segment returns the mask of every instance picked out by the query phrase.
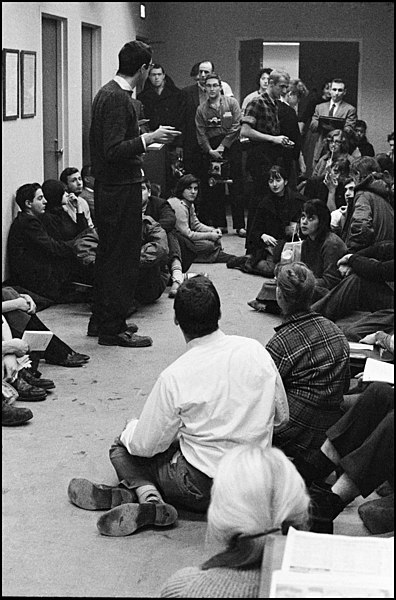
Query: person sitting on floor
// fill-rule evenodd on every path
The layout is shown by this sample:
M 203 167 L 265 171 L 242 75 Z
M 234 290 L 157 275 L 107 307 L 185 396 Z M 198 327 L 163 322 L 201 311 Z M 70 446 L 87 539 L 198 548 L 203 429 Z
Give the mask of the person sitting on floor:
M 316 199 L 305 202 L 300 221 L 300 231 L 304 238 L 301 248 L 301 262 L 305 263 L 311 270 L 315 277 L 314 301 L 324 296 L 330 289 L 334 288 L 341 279 L 341 275 L 337 267 L 337 261 L 346 253 L 346 247 L 343 241 L 335 234 L 330 231 L 330 211 L 320 200 Z M 268 295 L 269 288 L 267 283 L 265 282 L 255 300 L 248 302 L 248 305 L 257 310 L 263 312 L 267 311 L 267 302 L 274 302 L 275 298 Z
M 150 304 L 156 301 L 160 297 L 167 285 L 169 279 L 168 258 L 169 250 L 166 232 L 159 223 L 145 213 L 146 207 L 149 199 L 148 194 L 142 192 L 142 243 L 140 257 L 140 262 L 139 275 L 135 293 L 135 300 L 141 304 Z
M 238 268 L 244 272 L 262 275 L 264 277 L 273 277 L 276 264 L 279 260 L 284 242 L 291 240 L 301 214 L 303 203 L 303 198 L 300 194 L 289 189 L 285 170 L 281 166 L 273 165 L 268 172 L 267 178 L 269 190 L 259 202 L 247 241 L 247 252 L 245 256 L 232 258 L 227 263 L 227 268 Z
M 160 598 L 258 598 L 262 573 L 261 566 L 266 549 L 267 535 L 281 532 L 288 525 L 301 529 L 308 529 L 310 500 L 303 481 L 292 463 L 278 448 L 264 448 L 257 444 L 238 446 L 226 452 L 220 462 L 214 480 L 208 513 L 207 540 L 216 543 L 220 551 L 198 567 L 186 567 L 171 575 L 162 587 Z
M 82 210 L 87 220 L 88 227 L 93 228 L 94 226 L 91 216 L 88 202 L 82 197 L 78 200 L 83 191 L 83 181 L 79 170 L 75 167 L 67 167 L 62 172 L 59 178 L 64 184 L 68 193 L 67 201 L 64 205 L 64 209 L 75 222 L 77 221 L 77 215 L 78 211 Z
M 294 464 L 306 482 L 313 502 L 313 516 L 312 531 L 323 533 L 333 533 L 333 521 L 351 501 L 360 495 L 367 497 L 383 483 L 388 481 L 394 489 L 394 388 L 387 383 L 373 382 L 366 389 L 359 398 L 340 419 L 327 430 L 325 440 L 322 446 L 308 458 L 299 456 L 294 460 Z M 382 499 L 369 502 L 359 507 L 359 512 L 365 524 L 373 534 L 385 533 L 394 530 L 394 499 L 393 494 Z M 323 482 L 334 470 L 342 468 L 343 472 L 331 487 Z
M 349 344 L 340 329 L 333 323 L 310 309 L 315 286 L 315 277 L 311 270 L 303 263 L 297 262 L 279 266 L 277 270 L 276 297 L 284 318 L 281 324 L 275 328 L 275 334 L 266 345 L 280 373 L 287 395 L 290 415 L 289 421 L 275 429 L 273 443 L 291 457 L 301 453 L 308 455 L 320 447 L 325 439 L 326 430 L 342 416 L 341 404 L 343 400 L 343 395 L 349 388 L 350 378 L 349 355 Z
M 42 221 L 42 217 L 47 203 L 39 183 L 27 183 L 18 188 L 15 200 L 20 209 L 10 228 L 8 238 L 8 254 L 11 278 L 10 284 L 21 286 L 28 290 L 57 302 L 63 303 L 74 300 L 75 296 L 70 284 L 78 277 L 80 269 L 72 247 L 73 241 L 57 240 L 49 235 Z
M 82 478 L 71 479 L 68 490 L 69 499 L 79 507 L 90 510 L 111 509 L 99 518 L 97 525 L 102 535 L 121 536 L 132 534 L 138 527 L 148 524 L 169 525 L 177 520 L 176 506 L 199 513 L 205 513 L 209 504 L 212 481 L 224 452 L 237 445 L 247 443 L 258 443 L 264 448 L 271 447 L 273 428 L 288 420 L 286 396 L 279 373 L 268 353 L 258 341 L 244 337 L 224 334 L 218 324 L 221 314 L 220 298 L 212 282 L 205 276 L 198 275 L 184 281 L 177 292 L 174 302 L 174 323 L 180 326 L 187 344 L 187 351 L 161 373 L 148 398 L 139 419 L 132 419 L 110 449 L 110 458 L 120 482 L 118 486 L 96 485 Z
M 144 213 L 154 219 L 166 231 L 169 249 L 169 256 L 168 265 L 170 270 L 172 283 L 171 289 L 169 293 L 169 298 L 174 298 L 177 291 L 184 279 L 184 274 L 187 272 L 197 255 L 193 242 L 186 237 L 182 235 L 175 229 L 176 219 L 175 213 L 168 201 L 152 193 L 152 187 L 150 182 L 146 176 L 142 184 L 142 195 L 148 198 L 148 200 Z
M 19 356 L 21 358 L 27 354 L 29 347 L 25 341 L 11 338 L 4 342 L 4 333 L 3 331 L 2 346 L 2 426 L 15 426 L 23 424 L 33 418 L 33 414 L 30 409 L 14 406 L 14 402 L 18 399 L 19 395 L 10 382 L 14 382 L 17 375 L 18 366 L 17 359 Z M 4 322 L 4 318 L 1 320 Z
M 19 293 L 11 287 L 7 286 L 2 288 L 2 311 L 10 327 L 13 337 L 20 339 L 25 331 L 50 331 L 48 327 L 40 320 L 36 313 L 36 306 L 32 298 L 28 295 Z M 79 367 L 85 365 L 90 358 L 88 355 L 75 352 L 74 350 L 54 334 L 51 339 L 46 349 L 42 354 L 47 363 L 67 367 Z M 32 370 L 23 369 L 19 372 L 25 380 L 30 384 L 37 387 L 47 389 L 51 389 L 55 387 L 53 381 L 36 376 L 38 369 L 39 357 L 33 353 L 29 353 L 32 360 Z
M 215 228 L 204 224 L 200 222 L 195 212 L 194 203 L 197 198 L 199 189 L 199 181 L 193 174 L 186 174 L 179 179 L 175 188 L 174 195 L 167 200 L 175 212 L 176 216 L 176 229 L 189 240 L 193 242 L 197 257 L 193 260 L 198 263 L 205 263 L 226 262 L 233 256 L 223 251 L 221 243 L 222 232 L 219 228 Z
M 312 309 L 334 322 L 356 311 L 364 311 L 375 312 L 379 310 L 394 308 L 394 292 L 393 288 L 394 274 L 394 245 L 393 241 L 384 241 L 358 251 L 353 254 L 348 252 L 337 263 L 343 278 L 336 286 L 320 299 L 313 304 Z
M 335 129 L 328 134 L 326 140 L 327 146 L 325 152 L 318 161 L 313 171 L 312 176 L 314 178 L 323 178 L 328 170 L 334 162 L 342 160 L 348 160 L 350 164 L 354 161 L 353 157 L 350 155 L 348 150 L 349 146 L 346 133 L 339 129 Z
M 79 266 L 79 272 L 76 276 L 78 282 L 88 285 L 92 285 L 94 281 L 94 266 L 99 239 L 95 228 L 89 226 L 83 208 L 82 200 L 81 196 L 75 197 L 76 209 L 76 220 L 74 220 L 66 209 L 69 198 L 74 195 L 66 191 L 65 184 L 60 181 L 48 179 L 41 186 L 47 202 L 45 212 L 42 216 L 42 220 L 49 235 L 55 239 L 66 241 L 73 241 L 73 247 Z
M 390 187 L 386 177 L 381 171 L 380 166 L 374 157 L 363 157 L 354 161 L 351 165 L 350 173 L 355 183 L 354 197 L 352 203 L 348 207 L 346 221 L 341 235 L 346 244 L 349 251 L 354 252 L 382 241 L 394 239 L 394 210 L 392 206 L 392 200 Z

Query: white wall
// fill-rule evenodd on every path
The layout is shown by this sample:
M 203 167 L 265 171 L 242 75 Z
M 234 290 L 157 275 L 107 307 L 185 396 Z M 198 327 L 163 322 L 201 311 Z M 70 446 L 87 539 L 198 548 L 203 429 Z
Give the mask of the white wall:
M 69 146 L 64 151 L 69 165 L 81 166 L 82 162 L 82 117 L 81 94 L 81 22 L 101 27 L 102 53 L 101 61 L 102 67 L 101 80 L 98 87 L 114 76 L 118 63 L 118 53 L 123 44 L 135 38 L 136 35 L 147 36 L 147 22 L 139 19 L 139 2 L 2 2 L 3 48 L 37 51 L 37 117 L 3 122 L 2 135 L 3 146 L 2 167 L 3 176 L 2 181 L 2 281 L 7 277 L 6 256 L 6 245 L 9 226 L 16 213 L 14 198 L 16 188 L 27 182 L 43 182 L 42 90 L 41 19 L 43 13 L 67 20 L 67 50 L 68 54 L 67 67 L 68 95 L 66 139 L 70 140 Z

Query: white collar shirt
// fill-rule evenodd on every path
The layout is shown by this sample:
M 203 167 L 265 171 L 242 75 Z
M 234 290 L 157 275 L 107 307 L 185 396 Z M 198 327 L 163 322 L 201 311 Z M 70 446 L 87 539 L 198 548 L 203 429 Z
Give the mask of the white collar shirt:
M 167 449 L 174 440 L 179 439 L 181 452 L 189 463 L 210 477 L 214 477 L 218 463 L 225 451 L 239 444 L 258 443 L 266 447 L 271 447 L 274 426 L 287 422 L 289 415 L 287 399 L 280 375 L 269 353 L 257 340 L 235 335 L 225 335 L 220 329 L 204 337 L 194 339 L 188 343 L 186 352 L 162 372 L 148 397 L 140 417 L 129 422 L 119 438 L 131 455 L 150 457 Z

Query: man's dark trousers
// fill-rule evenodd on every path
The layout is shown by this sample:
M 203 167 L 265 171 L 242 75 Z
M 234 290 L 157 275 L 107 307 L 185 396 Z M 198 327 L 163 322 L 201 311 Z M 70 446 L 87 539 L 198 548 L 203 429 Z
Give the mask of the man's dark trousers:
M 96 179 L 94 193 L 96 222 L 99 238 L 99 242 L 95 265 L 95 298 L 93 310 L 93 317 L 98 324 L 99 330 L 99 335 L 116 335 L 126 330 L 127 326 L 126 320 L 134 303 L 134 296 L 139 274 L 139 269 L 142 231 L 142 206 L 141 183 L 132 183 L 117 185 L 104 184 Z

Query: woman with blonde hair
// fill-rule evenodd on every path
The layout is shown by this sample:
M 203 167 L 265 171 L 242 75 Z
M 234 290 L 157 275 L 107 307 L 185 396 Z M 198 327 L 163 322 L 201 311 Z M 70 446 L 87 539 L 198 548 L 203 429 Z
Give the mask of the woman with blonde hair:
M 188 567 L 178 571 L 168 579 L 161 591 L 161 597 L 258 598 L 260 583 L 260 568 L 268 534 L 282 532 L 288 525 L 307 530 L 310 501 L 304 482 L 292 463 L 281 450 L 274 448 L 264 448 L 259 445 L 239 445 L 226 453 L 221 460 L 214 479 L 208 515 L 207 541 L 219 544 L 222 550 L 198 567 Z

